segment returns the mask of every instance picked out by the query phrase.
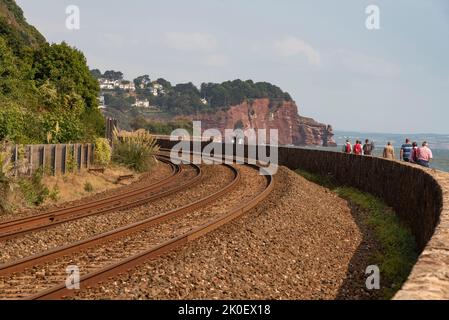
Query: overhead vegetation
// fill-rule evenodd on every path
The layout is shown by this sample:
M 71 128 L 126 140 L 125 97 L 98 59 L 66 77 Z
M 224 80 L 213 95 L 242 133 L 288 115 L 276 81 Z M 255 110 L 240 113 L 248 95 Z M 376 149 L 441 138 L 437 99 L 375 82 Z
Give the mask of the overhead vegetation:
M 27 24 L 20 8 L 11 0 L 0 0 L 0 140 L 8 139 L 18 143 L 47 143 L 49 135 L 52 143 L 78 142 L 91 140 L 96 136 L 102 133 L 104 129 L 104 120 L 98 108 L 97 98 L 99 91 L 99 85 L 88 69 L 85 57 L 80 51 L 64 43 L 58 44 L 48 44 L 40 33 L 33 27 Z M 59 132 L 54 132 L 57 127 Z

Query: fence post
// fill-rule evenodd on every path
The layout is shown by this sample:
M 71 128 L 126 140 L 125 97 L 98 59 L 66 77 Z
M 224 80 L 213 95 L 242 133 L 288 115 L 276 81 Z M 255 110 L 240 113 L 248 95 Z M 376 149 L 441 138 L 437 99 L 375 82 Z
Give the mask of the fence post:
M 51 163 L 52 171 L 52 175 L 55 176 L 56 174 L 56 164 L 57 152 L 56 154 L 57 145 L 52 145 L 52 150 L 51 148 L 52 154 L 52 165 Z
M 45 169 L 45 153 L 46 149 L 45 145 L 41 146 L 40 147 L 40 168 L 38 168 L 42 170 L 42 172 L 45 172 L 44 167 Z
M 67 145 L 63 145 L 61 152 L 61 172 L 64 174 L 66 174 L 66 170 L 67 154 Z
M 89 161 L 90 155 L 90 144 L 87 144 L 84 146 L 85 150 L 85 168 L 88 169 L 89 169 L 90 165 Z
M 80 144 L 78 144 L 77 147 L 77 158 L 78 168 L 78 172 L 82 171 L 81 170 L 82 164 L 82 149 Z
M 72 159 L 76 164 L 76 168 L 73 168 L 74 172 L 76 170 L 78 165 L 77 164 L 77 155 L 76 144 L 73 144 L 72 147 L 73 155 L 73 159 Z M 73 163 L 72 164 L 73 166 Z
M 18 163 L 17 165 L 18 159 L 18 146 L 17 143 L 14 147 L 13 157 L 14 165 L 14 175 L 17 176 L 18 174 Z
M 91 154 L 90 161 L 91 165 L 94 165 L 95 149 L 95 144 L 91 144 Z
M 31 175 L 33 171 L 33 145 L 29 145 L 29 174 Z

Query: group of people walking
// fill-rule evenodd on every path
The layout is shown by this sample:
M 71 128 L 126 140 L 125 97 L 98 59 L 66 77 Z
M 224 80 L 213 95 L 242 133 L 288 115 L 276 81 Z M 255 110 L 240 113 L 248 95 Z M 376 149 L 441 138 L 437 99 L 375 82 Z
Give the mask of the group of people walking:
M 345 153 L 350 154 L 352 153 L 356 155 L 365 155 L 370 156 L 374 150 L 374 143 L 369 141 L 367 138 L 364 145 L 362 145 L 362 141 L 356 140 L 356 142 L 353 147 L 348 139 L 346 142 L 344 146 L 342 151 Z
M 411 143 L 410 139 L 406 139 L 405 143 L 401 146 L 400 153 L 400 160 L 407 162 L 414 163 L 421 165 L 425 167 L 429 167 L 430 163 L 433 158 L 432 150 L 428 147 L 428 142 L 423 142 L 420 148 L 416 142 Z M 342 152 L 349 154 L 372 156 L 375 148 L 374 143 L 366 139 L 363 145 L 361 141 L 357 140 L 353 147 L 348 139 L 343 147 Z M 383 151 L 383 158 L 390 159 L 395 159 L 395 151 L 393 146 L 391 142 L 388 142 Z

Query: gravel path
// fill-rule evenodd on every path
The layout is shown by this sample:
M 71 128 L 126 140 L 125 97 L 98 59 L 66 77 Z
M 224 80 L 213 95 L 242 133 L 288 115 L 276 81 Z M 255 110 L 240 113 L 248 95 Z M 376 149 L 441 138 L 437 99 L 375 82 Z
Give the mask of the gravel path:
M 266 183 L 265 178 L 259 175 L 257 170 L 244 166 L 240 166 L 242 177 L 241 182 L 236 189 L 230 192 L 220 199 L 202 208 L 156 226 L 140 231 L 117 240 L 112 240 L 105 244 L 75 253 L 48 263 L 42 266 L 34 266 L 31 270 L 4 278 L 0 276 L 0 297 L 6 294 L 19 291 L 23 294 L 28 294 L 63 282 L 66 276 L 65 269 L 68 265 L 78 265 L 82 274 L 96 270 L 100 267 L 113 263 L 178 236 L 217 217 L 221 216 L 231 209 L 248 200 L 253 196 L 253 192 L 260 193 L 265 187 Z M 212 177 L 218 176 L 216 171 L 225 167 L 219 166 L 208 167 L 209 175 L 209 180 L 213 181 Z
M 193 186 L 186 190 L 156 200 L 139 207 L 121 211 L 117 211 L 96 216 L 91 216 L 74 221 L 61 224 L 53 228 L 24 235 L 18 238 L 0 242 L 0 263 L 4 263 L 48 250 L 63 245 L 85 239 L 94 235 L 112 230 L 147 218 L 180 207 L 197 200 L 209 194 L 219 190 L 232 179 L 232 172 L 224 166 L 203 166 L 203 178 L 199 185 Z M 186 166 L 182 173 L 185 174 L 190 167 Z
M 364 279 L 360 279 L 353 284 L 351 288 L 342 293 L 341 288 L 347 285 L 347 268 L 365 268 L 363 257 L 355 262 L 353 258 L 364 244 L 363 235 L 359 228 L 347 202 L 324 188 L 309 182 L 286 168 L 280 168 L 276 181 L 276 188 L 266 201 L 243 217 L 191 243 L 156 260 L 151 261 L 94 288 L 80 292 L 78 298 L 99 299 L 109 298 L 120 299 L 312 299 L 359 298 L 364 296 L 358 292 L 363 291 Z

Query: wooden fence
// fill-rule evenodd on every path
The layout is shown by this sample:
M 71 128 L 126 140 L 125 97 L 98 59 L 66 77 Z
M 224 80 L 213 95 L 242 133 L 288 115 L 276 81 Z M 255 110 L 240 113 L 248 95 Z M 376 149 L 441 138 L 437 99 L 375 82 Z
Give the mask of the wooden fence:
M 11 151 L 12 157 L 12 164 L 15 174 L 30 174 L 41 168 L 53 175 L 64 174 L 70 171 L 75 171 L 79 172 L 88 168 L 94 163 L 94 144 L 43 144 L 41 145 L 29 145 L 21 146 L 17 145 L 13 146 Z

